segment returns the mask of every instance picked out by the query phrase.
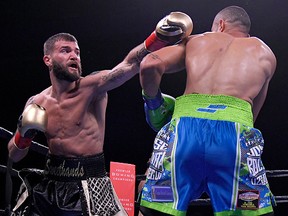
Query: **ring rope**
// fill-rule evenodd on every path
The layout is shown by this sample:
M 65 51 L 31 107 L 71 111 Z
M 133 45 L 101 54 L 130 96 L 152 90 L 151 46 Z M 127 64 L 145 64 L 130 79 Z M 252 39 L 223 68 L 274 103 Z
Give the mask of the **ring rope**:
M 30 149 L 34 151 L 43 155 L 46 155 L 48 152 L 48 147 L 37 142 L 33 141 L 32 141 Z M 282 177 L 288 177 L 288 170 L 266 170 L 266 173 L 267 177 L 271 178 Z M 3 165 L 0 165 L 0 173 L 9 173 L 10 176 L 17 177 L 19 172 L 19 171 L 16 170 L 9 166 L 7 170 L 7 167 Z M 200 206 L 211 205 L 210 197 L 205 199 L 197 199 L 191 202 L 190 205 L 195 206 Z M 12 138 L 13 134 L 12 132 L 2 127 L 0 127 L 0 137 L 8 140 Z M 274 196 L 276 201 L 276 203 L 288 203 L 288 195 L 283 195 L 285 196 Z M 136 181 L 142 181 L 146 179 L 146 175 L 136 175 Z M 0 209 L 0 214 L 3 210 Z M 11 203 L 7 203 L 5 204 L 9 204 Z
M 30 148 L 32 150 L 43 155 L 46 155 L 48 152 L 48 147 L 37 142 L 33 141 L 32 142 Z M 8 140 L 12 138 L 13 134 L 12 132 L 2 127 L 0 127 L 0 137 L 5 139 Z

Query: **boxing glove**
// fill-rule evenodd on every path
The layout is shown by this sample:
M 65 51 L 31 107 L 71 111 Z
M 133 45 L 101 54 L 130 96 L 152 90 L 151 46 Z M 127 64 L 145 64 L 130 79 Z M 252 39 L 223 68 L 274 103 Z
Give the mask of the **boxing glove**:
M 144 42 L 145 47 L 148 51 L 152 52 L 166 46 L 175 44 L 179 42 L 190 35 L 192 32 L 193 28 L 193 24 L 192 20 L 187 14 L 180 12 L 171 12 L 171 13 L 158 22 L 158 23 L 155 30 Z
M 33 103 L 27 106 L 24 110 L 21 116 L 19 117 L 17 126 L 17 130 L 14 137 L 14 142 L 15 146 L 19 149 L 26 149 L 26 148 L 30 147 L 33 138 L 34 138 L 38 131 L 40 131 L 45 132 L 47 127 L 48 119 L 47 114 L 45 108 L 37 104 Z
M 146 95 L 145 95 L 144 91 L 142 91 L 142 95 L 144 102 L 144 108 L 146 121 L 151 128 L 155 131 L 158 132 L 164 125 L 170 121 L 174 110 L 175 102 L 175 98 L 166 94 L 161 93 L 160 89 L 159 88 L 157 95 L 153 98 Z

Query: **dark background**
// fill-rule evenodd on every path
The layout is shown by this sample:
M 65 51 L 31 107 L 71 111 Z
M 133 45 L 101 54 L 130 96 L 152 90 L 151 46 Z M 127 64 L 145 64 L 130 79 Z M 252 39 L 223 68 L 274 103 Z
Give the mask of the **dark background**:
M 172 11 L 181 11 L 190 15 L 194 23 L 193 33 L 199 33 L 209 31 L 213 20 L 216 13 L 226 6 L 233 5 L 242 6 L 249 14 L 252 22 L 251 35 L 261 38 L 275 53 L 278 63 L 276 72 L 272 80 L 265 104 L 255 124 L 262 132 L 265 140 L 265 147 L 263 155 L 263 161 L 267 170 L 288 170 L 288 145 L 286 136 L 288 132 L 287 127 L 288 120 L 287 109 L 288 92 L 287 87 L 288 51 L 288 0 L 147 0 L 46 0 L 0 0 L 0 68 L 1 72 L 0 87 L 1 108 L 0 117 L 0 126 L 14 133 L 17 121 L 27 99 L 50 85 L 48 70 L 42 60 L 43 55 L 42 48 L 44 41 L 51 35 L 61 32 L 68 32 L 77 37 L 80 46 L 83 71 L 84 76 L 96 70 L 110 69 L 120 62 L 133 47 L 143 42 L 148 35 L 153 31 L 158 21 Z M 146 162 L 150 155 L 155 134 L 145 122 L 140 84 L 137 75 L 122 86 L 109 92 L 109 99 L 107 113 L 105 144 L 104 148 L 108 168 L 111 161 L 131 163 L 136 165 L 137 174 L 144 174 L 146 167 Z M 163 81 L 161 87 L 162 91 L 175 97 L 181 95 L 184 89 L 185 81 L 185 70 L 183 72 L 166 76 Z M 44 168 L 44 157 L 30 150 L 29 155 L 19 163 L 13 165 L 17 170 L 26 167 Z M 288 180 L 272 178 L 270 185 L 275 195 L 288 195 Z M 6 164 L 7 154 L 7 140 L 0 138 L 0 164 Z M 278 205 L 276 215 L 288 215 L 288 203 Z M 0 202 L 0 208 L 4 208 L 3 203 L 5 184 L 1 173 Z M 35 140 L 46 145 L 44 137 L 39 134 Z M 17 190 L 17 179 L 15 179 L 15 190 Z

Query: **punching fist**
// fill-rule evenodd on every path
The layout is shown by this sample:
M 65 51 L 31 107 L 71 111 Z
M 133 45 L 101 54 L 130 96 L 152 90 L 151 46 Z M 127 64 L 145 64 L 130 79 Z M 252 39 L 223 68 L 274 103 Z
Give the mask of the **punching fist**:
M 171 12 L 171 13 L 158 22 L 158 23 L 155 30 L 144 42 L 145 47 L 147 50 L 152 52 L 168 45 L 172 45 L 177 43 L 191 34 L 193 29 L 193 24 L 192 20 L 187 14 L 180 12 Z
M 33 103 L 33 104 L 28 105 L 24 110 L 21 116 L 19 117 L 17 127 L 17 131 L 14 138 L 14 142 L 17 147 L 17 148 L 22 149 L 28 148 L 31 144 L 32 140 L 35 136 L 38 130 L 39 131 L 45 132 L 47 127 L 48 120 L 47 115 L 45 108 L 37 104 Z
M 152 98 L 145 95 L 144 91 L 142 91 L 142 94 L 144 102 L 144 109 L 145 113 L 146 121 L 151 128 L 155 131 L 158 132 L 164 125 L 170 121 L 174 110 L 175 103 L 175 99 L 171 96 L 164 94 L 159 90 L 156 96 Z

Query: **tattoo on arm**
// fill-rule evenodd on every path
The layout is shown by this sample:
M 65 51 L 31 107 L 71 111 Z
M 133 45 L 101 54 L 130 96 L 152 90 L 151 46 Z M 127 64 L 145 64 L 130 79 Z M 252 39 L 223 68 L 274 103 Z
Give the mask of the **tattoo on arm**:
M 151 53 L 150 57 L 154 60 L 157 60 L 162 61 L 162 60 L 157 54 Z
M 87 76 L 92 75 L 99 73 L 101 71 L 95 71 L 91 73 Z
M 163 60 L 156 54 L 155 53 L 151 53 L 150 55 L 149 53 L 149 58 L 153 60 L 154 61 L 158 61 L 163 62 Z
M 146 50 L 144 46 L 143 48 L 141 48 L 138 52 L 137 50 L 135 61 L 136 62 L 137 62 L 139 66 L 142 60 L 149 52 L 147 49 Z
M 126 71 L 128 70 L 122 67 L 115 70 L 110 71 L 109 73 L 102 76 L 101 78 L 103 81 L 107 81 L 116 82 L 124 78 Z M 133 64 L 137 63 L 137 66 L 140 66 L 140 64 L 143 58 L 149 53 L 151 53 L 144 47 L 137 51 L 135 57 L 131 58 L 129 62 L 126 66 L 129 67 L 133 66 Z M 95 71 L 88 75 L 93 75 L 99 73 L 99 71 Z
M 109 81 L 116 82 L 117 80 L 121 80 L 125 75 L 125 73 L 123 69 L 119 68 L 120 69 L 113 70 L 109 73 L 107 75 L 103 75 L 102 78 L 103 81 Z

